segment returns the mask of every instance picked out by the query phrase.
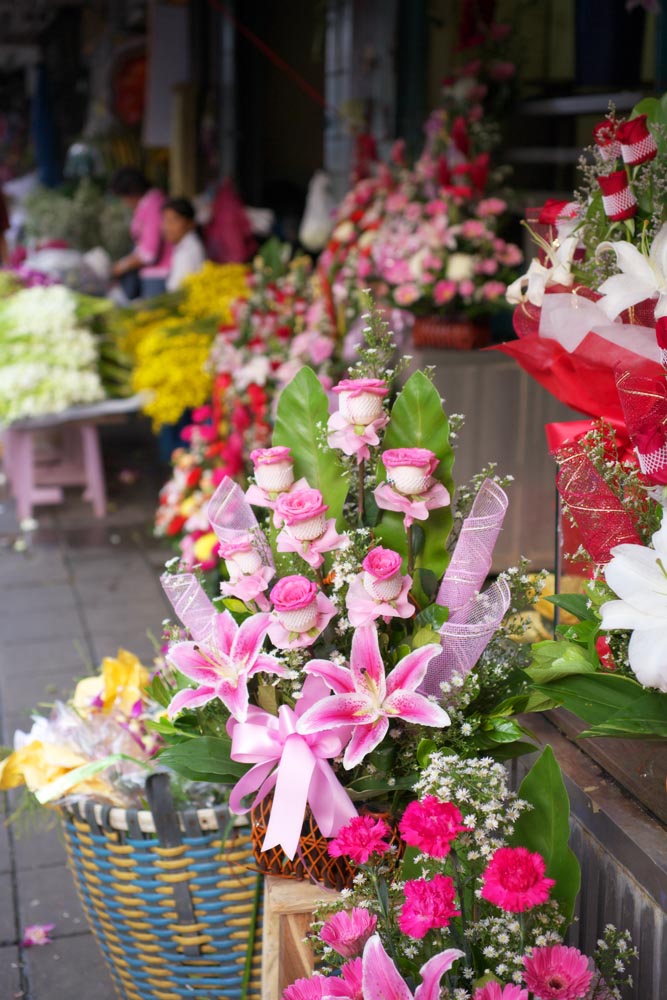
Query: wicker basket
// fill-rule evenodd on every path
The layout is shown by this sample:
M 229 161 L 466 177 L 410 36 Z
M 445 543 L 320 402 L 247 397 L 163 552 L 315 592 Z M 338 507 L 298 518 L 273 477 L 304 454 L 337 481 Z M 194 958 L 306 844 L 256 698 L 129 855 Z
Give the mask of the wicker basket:
M 413 343 L 417 347 L 456 350 L 469 350 L 478 349 L 488 346 L 491 342 L 490 328 L 488 323 L 475 323 L 465 320 L 454 320 L 433 315 L 415 317 L 412 332 Z
M 113 809 L 90 800 L 62 810 L 69 862 L 86 915 L 108 965 L 119 997 L 123 1000 L 180 1000 L 187 996 L 203 1000 L 240 1000 L 244 994 L 250 1000 L 259 1000 L 261 992 L 261 937 L 259 930 L 262 878 L 254 869 L 249 827 L 231 827 L 226 808 L 175 811 L 164 774 L 149 777 L 146 788 L 152 811 Z
M 286 857 L 280 845 L 263 852 L 262 847 L 269 821 L 273 799 L 272 795 L 267 795 L 251 812 L 253 850 L 258 869 L 265 874 L 283 878 L 312 881 L 338 891 L 351 886 L 356 869 L 349 865 L 344 857 L 331 857 L 328 852 L 328 840 L 321 832 L 308 806 L 306 812 L 298 848 L 293 860 Z M 379 819 L 384 819 L 393 832 L 388 842 L 396 848 L 395 859 L 400 860 L 404 847 L 393 818 L 386 813 L 371 813 Z M 373 812 L 362 808 L 361 812 Z

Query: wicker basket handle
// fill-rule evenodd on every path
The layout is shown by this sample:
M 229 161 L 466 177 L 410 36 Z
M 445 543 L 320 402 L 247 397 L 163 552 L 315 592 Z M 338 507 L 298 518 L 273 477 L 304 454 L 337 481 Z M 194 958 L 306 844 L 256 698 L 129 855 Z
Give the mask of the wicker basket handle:
M 174 806 L 168 775 L 164 773 L 155 773 L 146 779 L 146 793 L 160 845 L 165 848 L 173 848 L 182 845 L 182 836 L 178 816 Z M 195 912 L 187 881 L 174 881 L 170 885 L 179 922 L 190 928 L 196 923 Z M 185 945 L 182 952 L 189 957 L 196 957 L 202 953 L 199 945 Z

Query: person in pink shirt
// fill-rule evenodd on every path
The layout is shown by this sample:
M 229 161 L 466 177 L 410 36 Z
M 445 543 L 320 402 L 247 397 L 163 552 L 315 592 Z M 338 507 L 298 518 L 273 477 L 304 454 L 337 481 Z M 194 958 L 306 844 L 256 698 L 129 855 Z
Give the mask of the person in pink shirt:
M 158 294 L 165 290 L 165 285 L 170 266 L 171 246 L 164 240 L 161 229 L 162 211 L 166 198 L 158 188 L 152 187 L 146 177 L 137 168 L 123 167 L 116 172 L 111 181 L 110 190 L 133 211 L 130 230 L 134 245 L 133 250 L 114 264 L 112 274 L 120 279 L 128 298 L 143 297 Z

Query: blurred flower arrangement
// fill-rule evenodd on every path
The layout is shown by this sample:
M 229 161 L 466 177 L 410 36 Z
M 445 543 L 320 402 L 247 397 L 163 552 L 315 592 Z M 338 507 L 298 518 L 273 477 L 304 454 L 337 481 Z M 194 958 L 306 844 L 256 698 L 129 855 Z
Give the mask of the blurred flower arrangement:
M 315 373 L 305 366 L 279 395 L 272 447 L 253 451 L 254 477 L 246 493 L 229 479 L 221 480 L 207 511 L 226 568 L 220 595 L 213 604 L 193 572 L 165 573 L 164 588 L 189 635 L 185 641 L 179 628 L 165 656 L 172 669 L 161 678 L 159 695 L 171 717 L 159 729 L 168 745 L 161 759 L 192 777 L 236 782 L 229 804 L 238 813 L 265 803 L 269 816 L 258 854 L 275 847 L 289 859 L 296 854 L 304 816 L 309 809 L 324 836 L 331 837 L 357 812 L 356 804 L 374 800 L 393 813 L 410 796 L 420 766 L 417 753 L 449 747 L 473 756 L 482 752 L 503 759 L 526 750 L 522 729 L 507 709 L 526 652 L 502 625 L 506 612 L 526 604 L 531 582 L 521 569 L 508 572 L 482 591 L 508 500 L 491 478 L 480 483 L 453 531 L 450 427 L 436 389 L 422 372 L 413 373 L 389 410 L 394 345 L 379 314 L 366 315 L 366 345 L 350 375 L 332 389 L 339 408 L 330 417 L 328 397 Z
M 101 187 L 89 178 L 84 178 L 70 191 L 38 187 L 28 195 L 25 202 L 27 238 L 37 244 L 59 242 L 72 249 L 85 252 L 97 247 L 103 247 L 114 260 L 130 250 L 129 233 L 129 220 L 127 211 L 120 200 L 107 197 Z
M 94 299 L 76 295 L 62 286 L 23 288 L 0 300 L 0 424 L 9 424 L 17 420 L 60 412 L 75 404 L 88 403 L 103 399 L 105 392 L 99 371 L 99 343 L 91 328 L 94 317 L 99 308 Z
M 548 747 L 525 778 L 518 794 L 509 789 L 505 768 L 488 758 L 467 760 L 444 753 L 432 753 L 415 787 L 417 798 L 406 807 L 399 824 L 403 856 L 389 843 L 389 826 L 367 815 L 354 818 L 329 845 L 330 853 L 345 855 L 356 872 L 352 888 L 318 909 L 312 933 L 320 962 L 317 976 L 296 981 L 283 992 L 283 1000 L 322 1000 L 329 997 L 364 1000 L 377 997 L 423 1000 L 598 1000 L 621 997 L 621 989 L 631 980 L 629 967 L 637 954 L 628 935 L 608 925 L 592 960 L 563 941 L 580 883 L 579 863 L 567 846 L 569 803 L 556 761 Z
M 144 303 L 139 311 L 125 310 L 115 322 L 118 347 L 131 359 L 133 391 L 147 394 L 143 410 L 152 420 L 155 431 L 165 424 L 176 424 L 186 410 L 206 405 L 210 398 L 213 380 L 207 365 L 210 350 L 218 328 L 232 323 L 234 303 L 248 295 L 247 268 L 237 264 L 218 265 L 207 261 L 200 272 L 187 278 L 182 293 L 159 297 L 151 303 Z
M 476 320 L 505 307 L 505 289 L 523 258 L 518 247 L 499 236 L 509 206 L 500 191 L 505 171 L 491 168 L 491 152 L 499 137 L 497 127 L 482 105 L 489 88 L 477 77 L 487 63 L 478 59 L 461 68 L 456 77 L 446 81 L 443 90 L 444 106 L 431 114 L 425 125 L 426 140 L 422 153 L 412 167 L 407 164 L 403 142 L 395 143 L 389 164 L 381 164 L 376 175 L 359 181 L 341 203 L 329 244 L 321 256 L 320 265 L 333 286 L 334 296 L 353 313 L 360 288 L 372 287 L 381 305 L 398 307 L 417 314 Z
M 250 297 L 233 305 L 234 322 L 220 330 L 213 344 L 207 365 L 213 379 L 211 403 L 193 410 L 192 424 L 180 434 L 187 446 L 176 450 L 172 456 L 173 474 L 161 491 L 155 524 L 156 533 L 177 541 L 184 564 L 191 569 L 196 562 L 206 572 L 219 566 L 218 542 L 209 525 L 205 506 L 225 474 L 243 483 L 252 468 L 250 455 L 270 442 L 274 405 L 281 388 L 308 362 L 326 386 L 330 384 L 329 372 L 334 362 L 335 330 L 308 257 L 299 259 L 286 266 L 282 260 L 270 262 L 267 249 L 256 259 L 249 279 Z
M 6 790 L 23 786 L 42 804 L 59 804 L 77 797 L 90 796 L 112 805 L 128 807 L 137 805 L 142 801 L 145 778 L 160 740 L 148 725 L 162 709 L 145 694 L 150 673 L 131 652 L 120 649 L 116 657 L 104 657 L 100 674 L 87 677 L 79 682 L 70 701 L 55 703 L 49 716 L 35 715 L 29 732 L 16 731 L 14 738 L 14 748 L 0 763 L 0 789 Z

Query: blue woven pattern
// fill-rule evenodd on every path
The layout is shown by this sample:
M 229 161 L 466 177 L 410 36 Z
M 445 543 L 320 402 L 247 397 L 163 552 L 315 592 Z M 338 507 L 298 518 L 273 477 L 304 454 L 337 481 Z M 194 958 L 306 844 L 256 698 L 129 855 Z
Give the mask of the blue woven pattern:
M 222 846 L 219 832 L 184 838 L 181 846 L 163 849 L 156 837 L 135 838 L 114 830 L 94 828 L 82 817 L 66 812 L 64 825 L 70 865 L 89 921 L 109 967 L 121 1000 L 240 1000 L 246 956 L 261 878 L 256 872 L 249 832 L 237 830 Z M 247 1000 L 258 1000 L 261 988 L 261 934 L 258 926 Z M 179 923 L 174 896 L 175 887 L 187 882 L 195 922 Z

